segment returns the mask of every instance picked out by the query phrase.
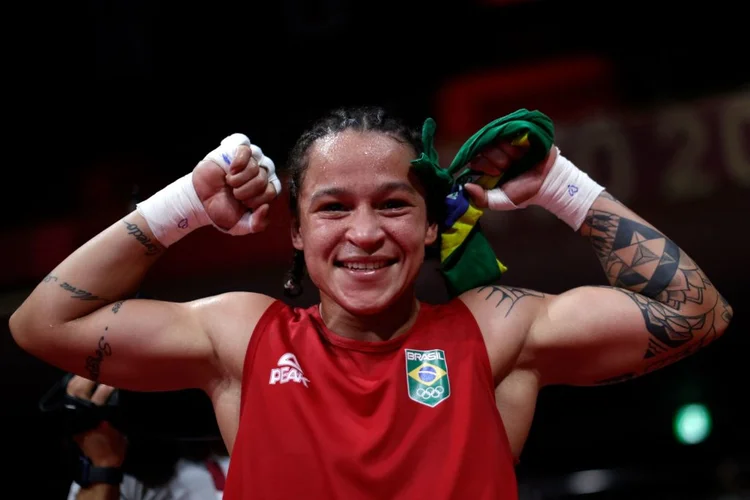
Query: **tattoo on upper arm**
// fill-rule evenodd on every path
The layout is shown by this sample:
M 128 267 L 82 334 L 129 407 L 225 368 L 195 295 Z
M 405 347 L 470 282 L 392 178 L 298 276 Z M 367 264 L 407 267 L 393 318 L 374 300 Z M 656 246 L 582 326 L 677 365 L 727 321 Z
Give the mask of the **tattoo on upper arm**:
M 125 301 L 121 300 L 113 304 L 112 309 L 113 314 L 117 314 L 121 307 L 124 302 Z
M 508 309 L 505 314 L 505 318 L 509 315 L 513 307 L 523 298 L 528 297 L 544 298 L 545 294 L 536 291 L 520 288 L 505 286 L 500 286 L 491 285 L 478 288 L 477 293 L 487 292 L 486 300 L 496 300 L 496 308 L 500 307 L 503 303 L 509 303 Z
M 105 336 L 101 336 L 98 342 L 94 355 L 86 357 L 85 367 L 89 375 L 89 379 L 95 382 L 98 382 L 101 370 L 101 365 L 104 358 L 112 355 L 111 345 L 105 340 Z M 105 327 L 105 333 L 109 328 Z
M 672 241 L 659 231 L 640 222 L 603 210 L 591 209 L 587 215 L 586 224 L 588 236 L 600 261 L 609 282 L 614 286 L 630 290 L 651 298 L 678 310 L 688 304 L 703 304 L 705 290 L 713 285 L 693 261 Z
M 714 309 L 705 313 L 694 315 L 685 315 L 657 301 L 627 290 L 615 289 L 625 294 L 637 305 L 643 317 L 646 328 L 650 335 L 644 359 L 652 358 L 671 350 L 678 349 L 687 343 L 691 342 L 698 333 L 704 336 L 716 336 L 716 331 L 714 323 Z
M 726 300 L 719 296 L 714 307 L 702 314 L 686 315 L 655 300 L 621 288 L 613 288 L 629 297 L 637 306 L 642 314 L 649 337 L 644 359 L 646 363 L 640 373 L 631 372 L 595 382 L 600 385 L 621 382 L 659 369 L 692 355 L 710 343 L 718 337 L 717 324 L 723 321 L 727 325 L 732 319 L 732 310 Z
M 57 282 L 58 280 L 58 278 L 57 277 L 50 274 L 49 273 L 42 281 L 45 283 L 54 282 L 52 281 Z
M 145 255 L 150 256 L 156 255 L 161 251 L 160 247 L 145 234 L 136 224 L 123 220 L 123 222 L 127 229 L 128 234 L 133 236 L 139 243 L 146 248 Z

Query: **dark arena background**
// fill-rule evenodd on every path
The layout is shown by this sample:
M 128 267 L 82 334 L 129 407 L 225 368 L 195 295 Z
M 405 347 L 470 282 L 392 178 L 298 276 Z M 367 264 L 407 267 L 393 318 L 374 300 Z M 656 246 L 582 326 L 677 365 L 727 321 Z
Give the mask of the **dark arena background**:
M 540 109 L 555 121 L 558 144 L 563 153 L 628 205 L 680 244 L 702 267 L 734 307 L 735 320 L 723 338 L 697 354 L 660 371 L 626 383 L 594 388 L 553 387 L 542 390 L 532 430 L 517 469 L 522 500 L 569 499 L 644 499 L 729 500 L 750 498 L 750 417 L 748 384 L 750 247 L 750 75 L 747 35 L 750 24 L 739 3 L 582 2 L 571 0 L 362 1 L 342 0 L 288 0 L 202 3 L 114 0 L 88 3 L 87 13 L 43 40 L 45 72 L 55 77 L 30 79 L 44 103 L 37 148 L 26 153 L 45 160 L 17 171 L 26 180 L 3 182 L 6 206 L 0 249 L 1 382 L 0 429 L 5 457 L 3 498 L 65 499 L 71 479 L 69 441 L 57 416 L 40 412 L 38 401 L 64 374 L 19 350 L 8 331 L 8 318 L 42 278 L 72 251 L 151 194 L 188 171 L 228 133 L 243 132 L 282 168 L 292 143 L 310 120 L 328 108 L 346 104 L 382 104 L 396 109 L 416 123 L 434 116 L 441 161 L 447 165 L 460 144 L 485 123 L 520 108 Z M 260 291 L 282 299 L 282 282 L 291 260 L 286 199 L 272 206 L 272 230 L 236 239 L 205 228 L 190 235 L 156 265 L 141 290 L 145 296 L 180 301 L 232 290 Z M 501 260 L 510 267 L 504 283 L 555 293 L 583 284 L 605 284 L 605 278 L 588 244 L 548 213 L 532 209 L 510 213 L 486 213 L 482 224 Z M 187 391 L 175 393 L 122 393 L 122 404 L 135 431 L 169 441 L 206 439 L 217 432 L 212 410 L 203 394 Z M 419 282 L 420 298 L 443 301 L 446 294 L 433 265 L 426 265 Z M 309 282 L 299 306 L 318 300 Z

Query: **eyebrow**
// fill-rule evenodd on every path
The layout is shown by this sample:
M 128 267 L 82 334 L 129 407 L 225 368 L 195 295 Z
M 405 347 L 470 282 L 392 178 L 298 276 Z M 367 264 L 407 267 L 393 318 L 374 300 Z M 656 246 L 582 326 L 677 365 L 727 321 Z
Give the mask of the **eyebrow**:
M 408 183 L 401 181 L 394 181 L 381 184 L 376 191 L 380 194 L 387 192 L 400 191 L 405 191 L 411 194 L 418 194 L 416 190 Z M 350 192 L 346 188 L 334 187 L 326 188 L 316 191 L 311 197 L 311 202 L 316 200 L 319 198 L 327 196 L 339 196 L 348 194 Z

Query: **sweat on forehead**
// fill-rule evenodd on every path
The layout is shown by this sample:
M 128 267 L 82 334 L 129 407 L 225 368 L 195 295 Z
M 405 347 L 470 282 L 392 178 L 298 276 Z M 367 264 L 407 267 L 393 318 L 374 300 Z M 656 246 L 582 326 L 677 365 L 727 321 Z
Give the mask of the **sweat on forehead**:
M 308 157 L 311 163 L 316 162 L 322 162 L 326 164 L 337 163 L 346 163 L 354 161 L 363 161 L 374 166 L 379 163 L 392 161 L 394 156 L 411 161 L 415 156 L 415 151 L 406 143 L 395 138 L 389 134 L 373 131 L 345 130 L 334 134 L 330 134 L 317 140 L 312 146 Z
M 331 134 L 316 141 L 309 150 L 305 184 L 322 182 L 340 184 L 368 182 L 379 180 L 385 182 L 398 178 L 403 180 L 407 179 L 415 153 L 409 145 L 398 141 L 387 135 L 376 132 L 361 132 L 348 130 L 335 134 Z

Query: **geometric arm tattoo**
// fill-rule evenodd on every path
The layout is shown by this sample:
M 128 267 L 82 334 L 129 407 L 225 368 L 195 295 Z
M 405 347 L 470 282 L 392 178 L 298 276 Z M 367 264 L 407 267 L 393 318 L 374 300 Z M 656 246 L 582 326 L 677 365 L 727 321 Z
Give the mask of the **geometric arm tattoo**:
M 637 292 L 678 310 L 687 304 L 703 304 L 705 289 L 712 284 L 692 260 L 673 242 L 657 230 L 642 223 L 608 211 L 591 209 L 587 215 L 586 222 L 589 238 L 611 285 Z
M 631 298 L 640 310 L 647 330 L 650 334 L 645 359 L 657 356 L 665 358 L 646 369 L 649 371 L 691 354 L 715 338 L 717 324 L 731 321 L 731 309 L 699 267 L 672 241 L 656 229 L 634 218 L 634 214 L 605 191 L 599 197 L 616 203 L 606 209 L 590 208 L 580 233 L 588 237 L 611 285 Z M 672 349 L 680 352 L 667 354 Z

